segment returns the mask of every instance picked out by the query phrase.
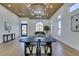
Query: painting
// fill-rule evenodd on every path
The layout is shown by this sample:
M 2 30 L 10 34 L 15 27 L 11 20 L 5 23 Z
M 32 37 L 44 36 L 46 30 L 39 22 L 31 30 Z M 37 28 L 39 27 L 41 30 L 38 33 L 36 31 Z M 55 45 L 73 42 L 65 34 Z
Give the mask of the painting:
M 10 23 L 9 25 L 7 21 L 4 22 L 5 28 L 5 30 L 9 32 L 11 31 L 11 28 Z
M 71 30 L 74 32 L 79 32 L 79 14 L 75 14 L 77 15 L 71 16 Z

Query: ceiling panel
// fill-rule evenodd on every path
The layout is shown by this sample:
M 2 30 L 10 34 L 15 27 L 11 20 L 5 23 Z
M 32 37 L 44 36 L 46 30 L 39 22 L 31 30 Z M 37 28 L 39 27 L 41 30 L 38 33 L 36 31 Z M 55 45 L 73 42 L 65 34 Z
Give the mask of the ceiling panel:
M 3 6 L 11 11 L 20 17 L 29 17 L 31 19 L 49 19 L 60 7 L 64 4 L 62 3 L 1 3 L 2 6 L 3 4 Z M 37 10 L 37 14 L 34 14 L 34 12 L 36 12 Z M 41 16 L 36 16 L 38 15 L 43 15 Z M 43 14 L 43 12 L 44 12 L 44 13 Z

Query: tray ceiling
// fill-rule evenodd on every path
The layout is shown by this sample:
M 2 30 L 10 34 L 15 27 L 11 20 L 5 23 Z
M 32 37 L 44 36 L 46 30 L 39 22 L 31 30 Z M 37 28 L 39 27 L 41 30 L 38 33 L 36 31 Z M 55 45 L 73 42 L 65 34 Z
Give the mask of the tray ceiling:
M 60 7 L 64 4 L 62 3 L 1 3 L 1 5 L 2 5 L 14 13 L 20 17 L 29 17 L 31 19 L 49 19 Z M 38 17 L 37 18 L 37 16 L 38 16 Z

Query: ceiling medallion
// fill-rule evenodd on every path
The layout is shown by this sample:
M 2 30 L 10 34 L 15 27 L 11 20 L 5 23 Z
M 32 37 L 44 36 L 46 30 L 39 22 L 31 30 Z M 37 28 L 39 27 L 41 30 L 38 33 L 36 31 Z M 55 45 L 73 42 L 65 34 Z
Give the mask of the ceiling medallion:
M 31 11 L 33 15 L 37 18 L 40 18 L 44 16 L 45 14 L 45 5 L 43 4 L 33 4 L 35 5 L 31 5 L 32 11 Z

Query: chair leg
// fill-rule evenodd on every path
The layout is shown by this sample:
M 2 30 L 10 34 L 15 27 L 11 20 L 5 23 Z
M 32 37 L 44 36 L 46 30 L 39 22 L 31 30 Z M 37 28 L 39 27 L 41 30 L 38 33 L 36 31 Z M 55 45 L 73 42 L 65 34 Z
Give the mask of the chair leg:
M 47 53 L 48 49 L 48 46 L 45 46 L 44 49 L 45 49 L 45 53 Z
M 33 46 L 29 46 L 30 55 L 31 53 L 32 55 L 33 50 Z
M 28 56 L 27 51 L 27 46 L 25 42 L 24 47 L 24 55 L 27 56 Z

